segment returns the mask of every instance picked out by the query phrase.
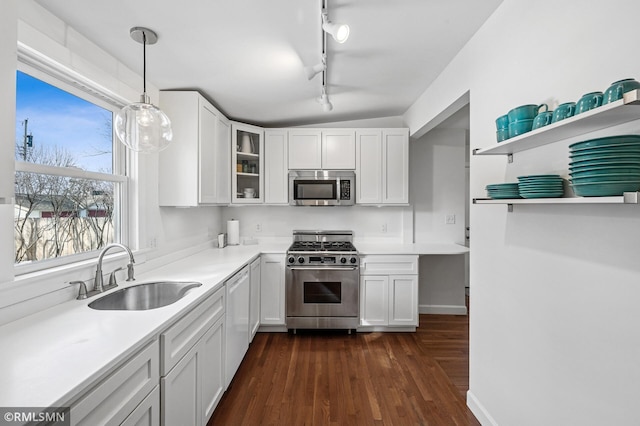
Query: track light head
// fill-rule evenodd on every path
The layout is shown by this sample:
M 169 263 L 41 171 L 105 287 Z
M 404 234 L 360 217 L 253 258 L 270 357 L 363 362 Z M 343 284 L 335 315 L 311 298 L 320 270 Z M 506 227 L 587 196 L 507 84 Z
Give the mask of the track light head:
M 317 75 L 326 70 L 326 64 L 323 62 L 317 64 L 313 66 L 309 66 L 305 67 L 305 73 L 308 79 L 309 80 L 310 80 Z
M 333 109 L 333 105 L 332 104 L 329 100 L 328 96 L 324 90 L 323 90 L 322 94 L 318 101 L 322 106 L 324 112 L 329 112 Z
M 323 13 L 322 18 L 323 23 L 322 28 L 323 30 L 331 35 L 335 41 L 339 43 L 343 43 L 347 40 L 349 36 L 350 30 L 349 26 L 345 24 L 335 23 L 330 22 L 326 13 Z

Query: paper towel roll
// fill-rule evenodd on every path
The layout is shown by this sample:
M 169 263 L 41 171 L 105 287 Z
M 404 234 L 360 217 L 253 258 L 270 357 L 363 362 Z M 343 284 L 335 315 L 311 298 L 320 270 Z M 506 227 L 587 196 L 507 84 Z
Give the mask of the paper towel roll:
M 228 245 L 239 245 L 240 241 L 239 236 L 239 221 L 234 219 L 227 221 L 227 239 Z

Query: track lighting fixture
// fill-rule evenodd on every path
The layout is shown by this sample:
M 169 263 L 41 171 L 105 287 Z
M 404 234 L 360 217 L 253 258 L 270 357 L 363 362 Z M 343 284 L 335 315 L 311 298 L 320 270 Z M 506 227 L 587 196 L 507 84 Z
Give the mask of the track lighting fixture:
M 336 42 L 340 43 L 344 43 L 348 39 L 350 31 L 349 26 L 345 24 L 333 23 L 328 20 L 328 16 L 325 9 L 322 15 L 322 29 L 326 32 L 330 34 Z
M 143 92 L 140 98 L 140 102 L 127 105 L 116 115 L 114 127 L 117 135 L 121 142 L 133 151 L 150 153 L 159 151 L 167 147 L 172 138 L 171 122 L 165 113 L 150 103 L 150 99 L 146 92 L 146 44 L 152 45 L 156 43 L 158 39 L 157 34 L 148 28 L 136 27 L 130 29 L 130 35 L 133 40 L 143 44 Z
M 321 96 L 318 100 L 319 102 L 322 106 L 324 112 L 330 112 L 333 108 L 333 106 L 329 100 L 328 96 L 327 96 L 325 88 L 323 87 Z
M 305 67 L 305 72 L 307 76 L 308 80 L 310 80 L 317 75 L 326 70 L 326 57 L 324 54 L 321 62 L 313 66 L 311 66 Z
M 310 80 L 318 74 L 322 75 L 321 97 L 317 99 L 325 112 L 330 112 L 333 108 L 326 91 L 327 85 L 327 74 L 328 70 L 327 57 L 327 34 L 330 34 L 338 43 L 343 43 L 347 40 L 350 31 L 348 25 L 331 23 L 328 19 L 327 4 L 327 0 L 322 0 L 321 9 L 322 53 L 322 62 L 313 66 L 305 67 L 306 76 Z

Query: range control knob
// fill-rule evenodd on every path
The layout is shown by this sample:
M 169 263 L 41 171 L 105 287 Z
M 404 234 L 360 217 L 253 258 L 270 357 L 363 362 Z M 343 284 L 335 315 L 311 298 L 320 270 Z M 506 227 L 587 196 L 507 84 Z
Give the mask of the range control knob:
M 347 259 L 343 257 L 340 259 L 340 263 L 345 264 L 347 261 Z
M 295 263 L 295 258 L 292 256 L 291 255 L 288 259 L 288 263 L 291 264 Z
M 304 257 L 300 256 L 299 258 L 298 256 L 298 263 L 303 264 L 305 261 Z
M 354 264 L 358 261 L 357 260 L 355 257 L 351 257 L 350 259 L 350 263 L 353 264 Z

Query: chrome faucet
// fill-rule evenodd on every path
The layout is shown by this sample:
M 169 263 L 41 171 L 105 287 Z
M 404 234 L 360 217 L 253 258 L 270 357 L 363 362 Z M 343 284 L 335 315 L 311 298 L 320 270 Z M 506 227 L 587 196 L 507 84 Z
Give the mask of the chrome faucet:
M 113 243 L 104 247 L 100 253 L 97 265 L 93 291 L 97 293 L 104 291 L 117 286 L 114 279 L 105 287 L 103 283 L 102 266 L 103 257 L 109 249 L 116 247 L 122 248 L 124 250 L 128 253 L 130 261 L 127 267 L 127 277 L 126 281 L 131 281 L 135 280 L 134 275 L 134 267 L 135 259 L 130 249 L 125 245 L 117 243 Z

